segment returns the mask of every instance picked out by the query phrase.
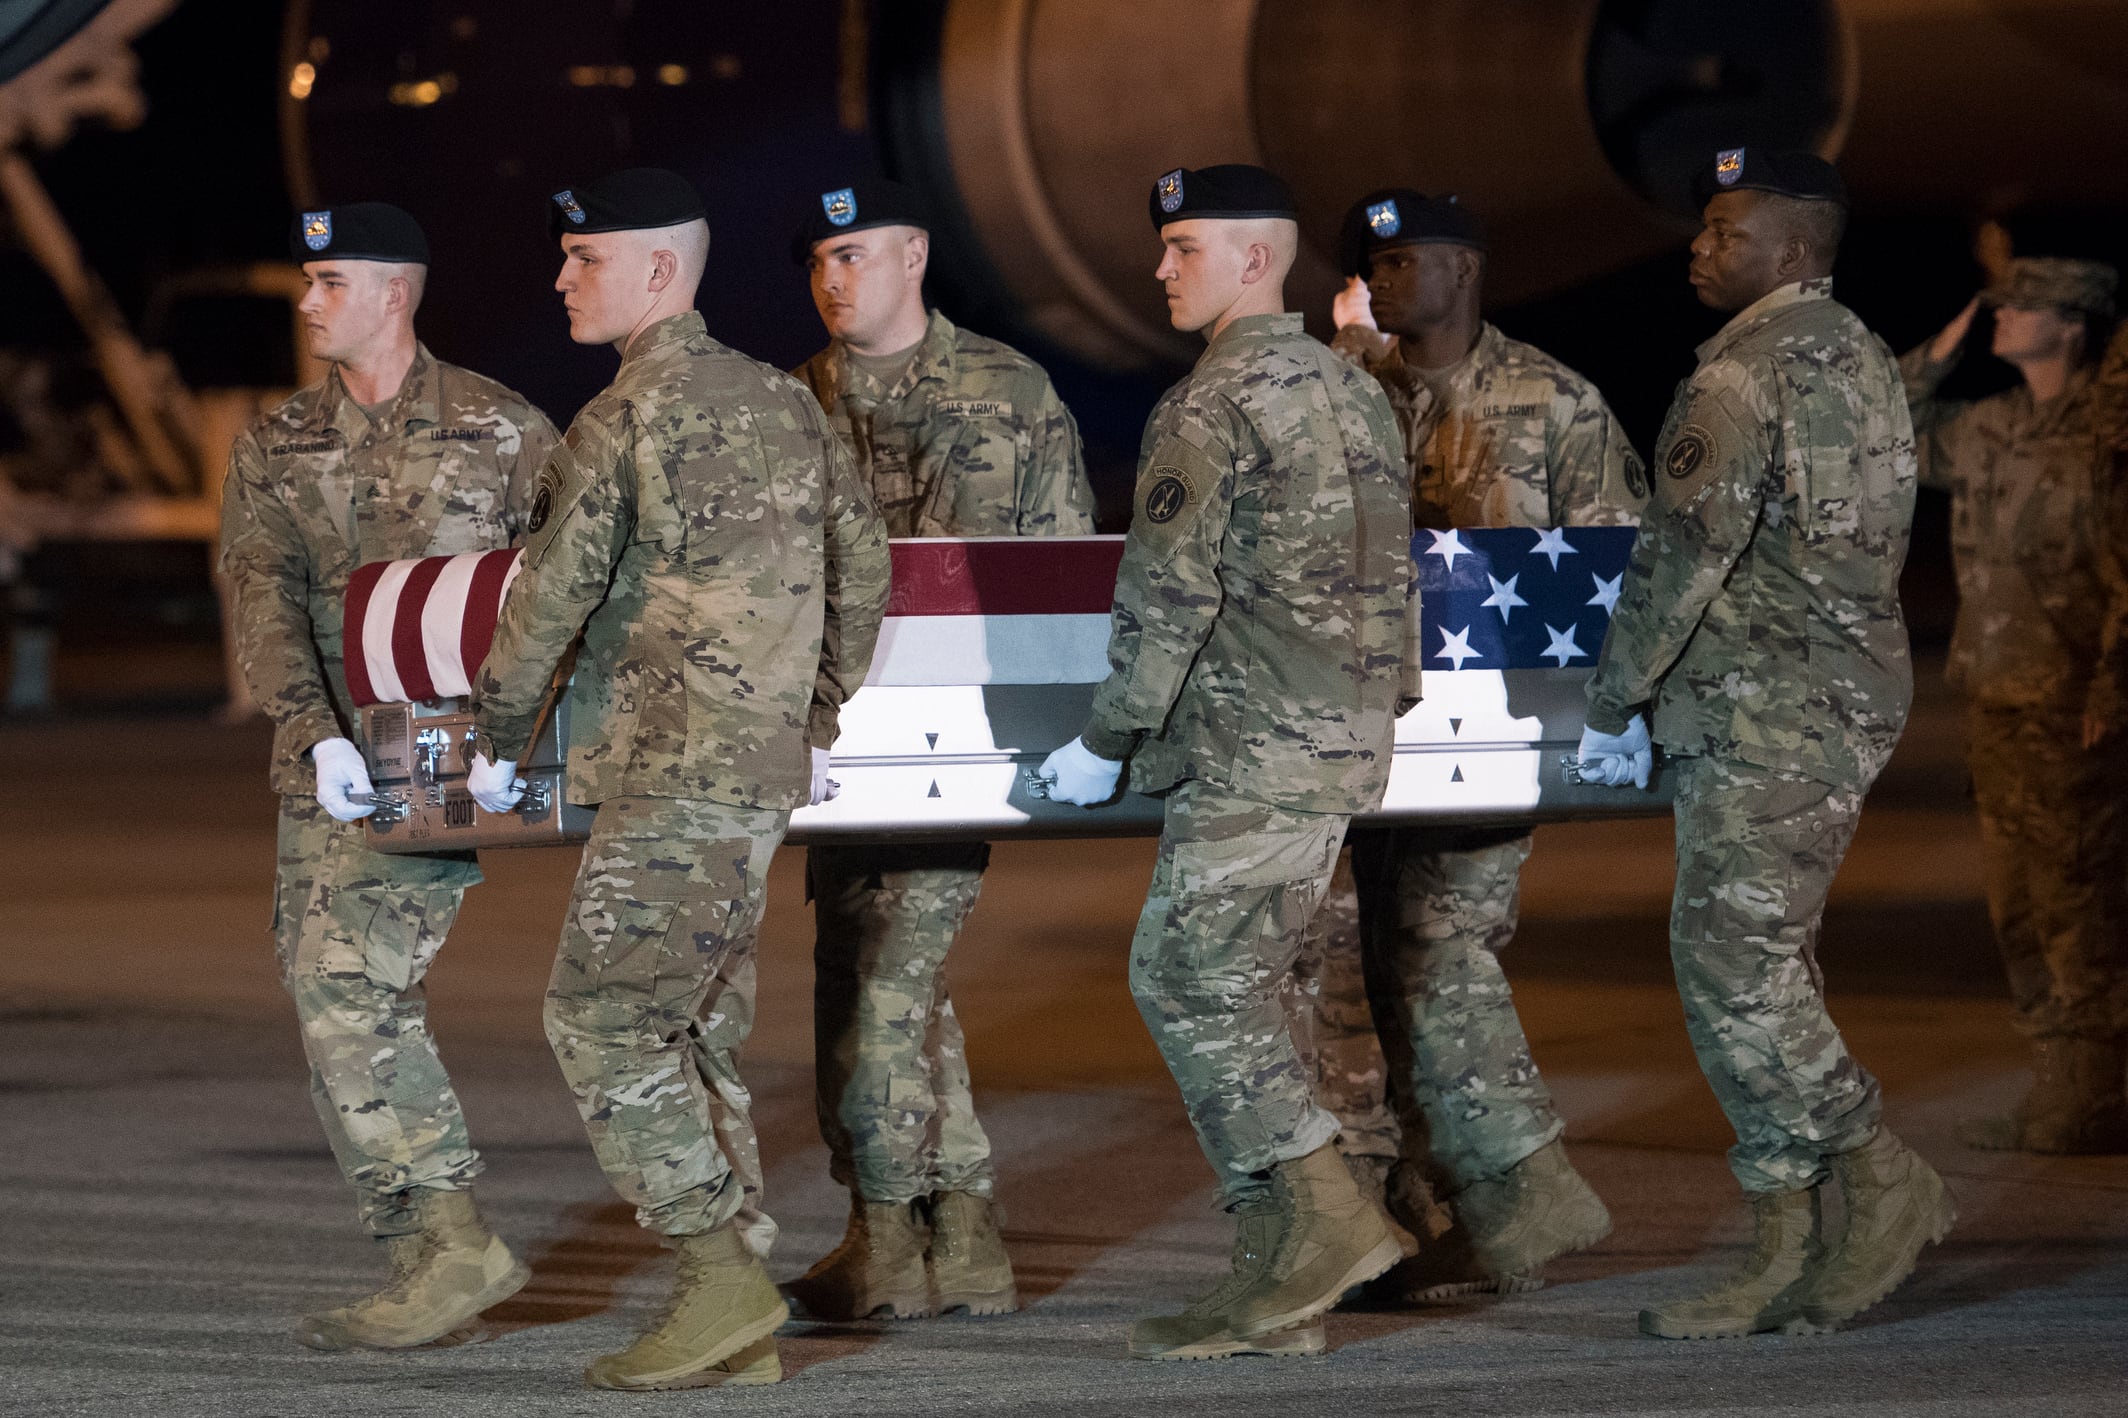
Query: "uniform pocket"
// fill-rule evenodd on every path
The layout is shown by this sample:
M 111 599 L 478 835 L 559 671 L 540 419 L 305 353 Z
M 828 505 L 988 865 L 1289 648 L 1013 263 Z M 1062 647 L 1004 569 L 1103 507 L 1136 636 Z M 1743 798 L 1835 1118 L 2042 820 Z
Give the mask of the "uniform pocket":
M 1179 899 L 1328 878 L 1342 834 L 1344 819 L 1334 817 L 1314 827 L 1297 831 L 1246 834 L 1216 840 L 1178 843 L 1173 852 L 1173 895 Z

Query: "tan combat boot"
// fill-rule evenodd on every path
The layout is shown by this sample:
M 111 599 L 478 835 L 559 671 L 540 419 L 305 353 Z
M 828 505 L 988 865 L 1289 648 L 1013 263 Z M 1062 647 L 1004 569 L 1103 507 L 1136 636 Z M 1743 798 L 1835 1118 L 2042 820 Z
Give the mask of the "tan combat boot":
M 1847 1217 L 1843 1236 L 1821 1265 L 1812 1266 L 1800 1293 L 1801 1310 L 1810 1327 L 1829 1330 L 1880 1301 L 1911 1274 L 1923 1245 L 1940 1241 L 1956 1219 L 1956 1208 L 1936 1171 L 1882 1127 L 1867 1145 L 1833 1157 L 1833 1172 L 1845 1198 Z
M 2128 1151 L 2128 1042 L 2117 1038 L 2054 1037 L 2034 1039 L 2034 1082 L 2024 1100 L 2006 1116 L 1962 1122 L 1955 1131 L 1960 1141 L 1975 1149 L 2075 1155 L 2112 1155 Z
M 301 1319 L 294 1336 L 308 1347 L 326 1350 L 359 1348 L 400 1349 L 430 1343 L 465 1325 L 483 1311 L 516 1293 L 529 1279 L 530 1271 L 480 1219 L 471 1191 L 416 1188 L 410 1195 L 421 1230 L 416 1234 L 390 1238 L 392 1277 L 383 1290 L 354 1304 Z
M 1606 1207 L 1566 1157 L 1563 1142 L 1555 1139 L 1498 1177 L 1474 1182 L 1449 1199 L 1455 1225 L 1391 1275 L 1406 1303 L 1438 1303 L 1472 1295 L 1522 1293 L 1543 1287 L 1543 1266 L 1560 1255 L 1594 1246 L 1608 1235 L 1612 1226 Z
M 962 1190 L 936 1194 L 931 1207 L 931 1241 L 927 1254 L 938 1313 L 961 1309 L 974 1316 L 1005 1314 L 1020 1308 L 1010 1262 L 1000 1234 L 998 1209 L 992 1199 Z
M 640 1391 L 774 1383 L 783 1376 L 772 1335 L 790 1313 L 736 1224 L 728 1222 L 709 1232 L 671 1238 L 678 1253 L 675 1287 L 657 1322 L 627 1349 L 595 1360 L 586 1371 L 587 1384 L 600 1388 Z
M 1334 1145 L 1325 1145 L 1303 1158 L 1282 1162 L 1272 1169 L 1268 1191 L 1240 1206 L 1232 1272 L 1220 1286 L 1178 1315 L 1143 1319 L 1134 1328 L 1129 1347 L 1132 1357 L 1167 1360 L 1211 1358 L 1243 1353 L 1318 1352 L 1274 1347 L 1265 1337 L 1308 1326 L 1342 1297 L 1346 1290 L 1384 1272 L 1402 1256 L 1381 1209 L 1362 1195 Z
M 1722 1339 L 1791 1328 L 1801 1317 L 1799 1294 L 1806 1274 L 1821 1255 L 1818 1234 L 1822 1222 L 1819 1190 L 1815 1187 L 1796 1191 L 1753 1194 L 1754 1247 L 1739 1271 L 1709 1293 L 1641 1311 L 1638 1325 L 1647 1335 L 1675 1339 Z
M 810 1318 L 845 1321 L 863 1319 L 884 1311 L 887 1318 L 918 1318 L 934 1313 L 925 1267 L 926 1240 L 911 1203 L 869 1203 L 853 1193 L 850 1219 L 843 1242 L 801 1277 L 783 1288 Z

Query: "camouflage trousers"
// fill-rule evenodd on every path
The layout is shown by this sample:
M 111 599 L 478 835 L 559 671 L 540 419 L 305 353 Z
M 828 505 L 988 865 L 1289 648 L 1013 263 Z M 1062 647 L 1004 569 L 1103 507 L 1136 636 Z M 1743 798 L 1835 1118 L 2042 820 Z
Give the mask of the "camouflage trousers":
M 607 1177 L 647 1228 L 670 1235 L 701 1234 L 736 1218 L 756 1251 L 765 1254 L 775 1230 L 759 1209 L 761 1172 L 747 1093 L 736 1060 L 753 1022 L 756 942 L 768 866 L 788 824 L 788 813 L 699 801 L 622 796 L 600 804 L 577 877 L 544 1005 L 546 1032 Z
M 1970 717 L 1969 760 L 1981 824 L 1989 910 L 2008 977 L 2018 1028 L 2029 1036 L 2111 1038 L 2128 1034 L 2128 761 L 2115 743 L 2090 751 L 2079 748 L 2079 715 L 1977 709 Z
M 1341 854 L 1323 900 L 1311 919 L 1282 996 L 1295 1046 L 1321 1105 L 1339 1120 L 1338 1147 L 1344 1155 L 1395 1161 L 1399 1154 L 1401 1129 L 1389 1101 L 1389 1078 L 1368 995 L 1361 953 L 1360 909 L 1349 852 Z
M 1878 1129 L 1882 1109 L 1879 1082 L 1852 1058 L 1827 1011 L 1815 950 L 1825 900 L 1858 821 L 1863 795 L 1799 775 L 1712 757 L 1678 758 L 1675 804 L 1676 879 L 1670 930 L 1673 964 L 1691 1039 L 1700 1064 L 1739 1139 L 1728 1157 L 1746 1193 L 1803 1190 L 1827 1175 L 1829 1157 L 1865 1145 Z
M 385 855 L 368 850 L 361 823 L 338 824 L 312 797 L 290 795 L 280 801 L 274 938 L 282 982 L 294 1002 L 310 1072 L 310 1093 L 342 1174 L 356 1193 L 358 1218 L 374 1236 L 410 1234 L 419 1226 L 409 1193 L 416 1188 L 449 1190 L 465 1187 L 483 1169 L 428 1027 L 423 979 L 459 910 L 464 890 L 482 877 L 471 855 Z
M 1517 928 L 1520 872 L 1532 848 L 1529 833 L 1514 830 L 1395 826 L 1353 831 L 1351 896 L 1319 912 L 1297 973 L 1337 982 L 1321 994 L 1349 997 L 1357 983 L 1362 1007 L 1323 1015 L 1316 1022 L 1319 1086 L 1332 1069 L 1340 1075 L 1322 1095 L 1339 1116 L 1345 1133 L 1369 1135 L 1359 1155 L 1400 1156 L 1446 1194 L 1506 1172 L 1562 1134 L 1564 1127 L 1532 1057 L 1499 957 Z M 1384 1152 L 1375 1118 L 1385 1093 L 1395 1110 Z M 1384 1091 L 1363 1092 L 1369 1062 Z
M 1278 1162 L 1306 1156 L 1337 1136 L 1338 1120 L 1320 1106 L 1294 1041 L 1282 998 L 1310 918 L 1323 896 L 1349 819 L 1342 815 L 1297 812 L 1256 802 L 1192 779 L 1167 793 L 1163 831 L 1151 887 L 1132 942 L 1130 985 L 1137 1006 L 1183 1096 L 1188 1116 L 1229 1200 L 1240 1200 L 1262 1187 L 1256 1176 Z
M 976 900 L 989 850 L 985 843 L 884 847 L 813 847 L 807 855 L 808 887 L 816 912 L 815 979 L 816 1108 L 834 1179 L 871 1202 L 905 1202 L 946 1190 L 993 1194 L 990 1144 L 975 1114 L 963 1035 L 947 990 L 944 963 Z

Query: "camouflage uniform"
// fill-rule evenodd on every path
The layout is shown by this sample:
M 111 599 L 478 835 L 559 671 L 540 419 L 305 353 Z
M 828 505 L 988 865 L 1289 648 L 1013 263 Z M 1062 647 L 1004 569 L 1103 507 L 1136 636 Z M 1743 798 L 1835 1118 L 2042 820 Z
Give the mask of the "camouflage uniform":
M 1135 515 L 1117 585 L 1109 653 L 1113 671 L 1097 692 L 1084 745 L 1106 759 L 1129 759 L 1132 786 L 1167 798 L 1154 881 L 1132 945 L 1131 988 L 1178 1085 L 1204 1149 L 1230 1198 L 1250 1195 L 1253 1174 L 1313 1152 L 1337 1134 L 1337 1121 L 1317 1104 L 1280 1001 L 1310 915 L 1322 897 L 1351 813 L 1377 806 L 1387 785 L 1396 709 L 1416 699 L 1418 618 L 1407 534 L 1409 498 L 1392 411 L 1376 383 L 1302 334 L 1298 315 L 1237 319 L 1213 340 L 1192 374 L 1168 392 L 1147 425 Z
M 1312 1030 L 1322 1099 L 1341 1119 L 1341 1147 L 1348 1155 L 1395 1159 L 1402 1117 L 1405 1156 L 1446 1192 L 1507 1171 L 1564 1131 L 1528 1048 L 1498 956 L 1516 930 L 1520 870 L 1532 847 L 1527 830 L 1405 827 L 1354 830 L 1351 879 L 1335 885 L 1311 928 L 1298 967 L 1302 998 L 1320 998 L 1329 1008 Z M 1404 433 L 1418 527 L 1635 525 L 1648 491 L 1644 466 L 1594 385 L 1563 365 L 1487 323 L 1464 361 L 1429 377 L 1402 362 L 1399 349 L 1364 327 L 1346 327 L 1332 346 L 1380 379 Z M 1392 1090 L 1366 999 L 1375 999 L 1397 1082 Z M 1384 1104 L 1385 1090 L 1397 1100 L 1394 1116 Z M 1362 980 L 1362 918 L 1368 947 Z
M 461 1188 L 482 1166 L 427 1029 L 423 978 L 479 869 L 471 854 L 383 855 L 368 851 L 361 823 L 337 823 L 316 803 L 312 745 L 351 734 L 358 721 L 343 670 L 342 601 L 351 572 L 367 561 L 468 553 L 509 545 L 522 532 L 536 470 L 557 437 L 541 412 L 495 382 L 439 361 L 421 346 L 395 400 L 374 418 L 350 398 L 336 369 L 262 418 L 236 440 L 224 486 L 221 563 L 237 598 L 238 653 L 249 687 L 276 725 L 270 780 L 280 796 L 274 925 L 282 981 L 295 1001 L 319 1114 L 367 1229 L 382 1237 L 416 1230 L 409 1188 Z
M 752 1021 L 753 948 L 766 865 L 810 782 L 809 744 L 833 742 L 842 704 L 867 670 L 888 588 L 885 531 L 852 463 L 802 385 L 715 342 L 693 312 L 661 321 L 635 337 L 612 384 L 581 411 L 539 478 L 523 571 L 510 591 L 474 697 L 481 731 L 502 757 L 516 758 L 530 738 L 555 667 L 582 631 L 571 695 L 570 800 L 599 808 L 561 937 L 545 1010 L 546 1029 L 608 1177 L 649 1228 L 674 1236 L 706 1233 L 737 1217 L 761 1250 L 774 1231 L 758 1214 L 759 1166 L 735 1056 Z
M 988 844 L 945 843 L 898 847 L 813 847 L 807 857 L 808 890 L 815 906 L 816 1104 L 835 1179 L 872 1202 L 902 1202 L 945 1191 L 993 1193 L 989 1142 L 975 1115 L 963 1039 L 943 975 L 947 953 L 978 897 Z M 934 311 L 906 370 L 887 388 L 835 342 L 796 372 L 812 389 L 873 492 L 892 537 L 1090 535 L 1093 503 L 1075 424 L 1038 365 L 1001 343 L 962 331 Z
M 1908 353 L 1901 365 L 1919 442 L 1922 482 L 1950 493 L 1960 605 L 1947 669 L 1970 704 L 1970 763 L 1986 858 L 1986 891 L 2020 1029 L 2032 1037 L 2117 1038 L 2128 1033 L 2128 770 L 2116 741 L 2087 751 L 2080 744 L 2087 711 L 2115 734 L 2128 723 L 2120 651 L 2128 598 L 2119 567 L 2124 545 L 2117 495 L 2100 497 L 2096 392 L 2089 372 L 2077 372 L 2061 397 L 2037 406 L 2024 384 L 1973 404 L 1954 403 L 1936 393 L 1955 361 L 1931 362 L 1925 347 Z
M 1826 1011 L 1814 952 L 1822 907 L 1867 790 L 1897 741 L 1911 698 L 1911 668 L 1898 594 L 1916 483 L 1911 429 L 1891 355 L 1820 280 L 1783 286 L 1744 310 L 1698 350 L 1699 366 L 1674 399 L 1653 461 L 1654 513 L 1640 536 L 1589 692 L 1588 724 L 1605 733 L 1623 732 L 1630 714 L 1654 699 L 1652 736 L 1678 763 L 1672 954 L 1691 1037 L 1703 1069 L 1739 1137 L 1730 1164 L 1747 1193 L 1801 1191 L 1827 1175 L 1828 1157 L 1860 1148 L 1877 1134 L 1881 1102 L 1876 1080 L 1851 1058 Z

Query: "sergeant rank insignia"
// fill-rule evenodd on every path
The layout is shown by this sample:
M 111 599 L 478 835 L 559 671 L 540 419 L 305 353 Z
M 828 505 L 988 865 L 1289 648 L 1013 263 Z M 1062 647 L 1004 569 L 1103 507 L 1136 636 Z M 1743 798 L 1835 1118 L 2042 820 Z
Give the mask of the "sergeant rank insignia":
M 1396 236 L 1401 228 L 1401 218 L 1396 202 L 1390 199 L 1366 206 L 1365 217 L 1370 230 L 1377 239 L 1386 239 Z
M 1177 169 L 1161 176 L 1157 182 L 1159 204 L 1163 212 L 1171 214 L 1177 211 L 1183 203 L 1183 169 Z
M 1742 177 L 1745 148 L 1718 151 L 1715 161 L 1715 175 L 1717 183 L 1725 187 L 1734 186 Z
M 846 188 L 822 194 L 821 199 L 824 212 L 829 222 L 836 227 L 847 227 L 857 219 L 857 205 L 853 188 Z
M 307 212 L 302 215 L 302 235 L 306 247 L 313 251 L 323 251 L 332 241 L 332 219 L 330 211 Z
M 574 197 L 572 189 L 565 189 L 552 195 L 552 199 L 571 223 L 580 226 L 587 222 L 587 214 Z

